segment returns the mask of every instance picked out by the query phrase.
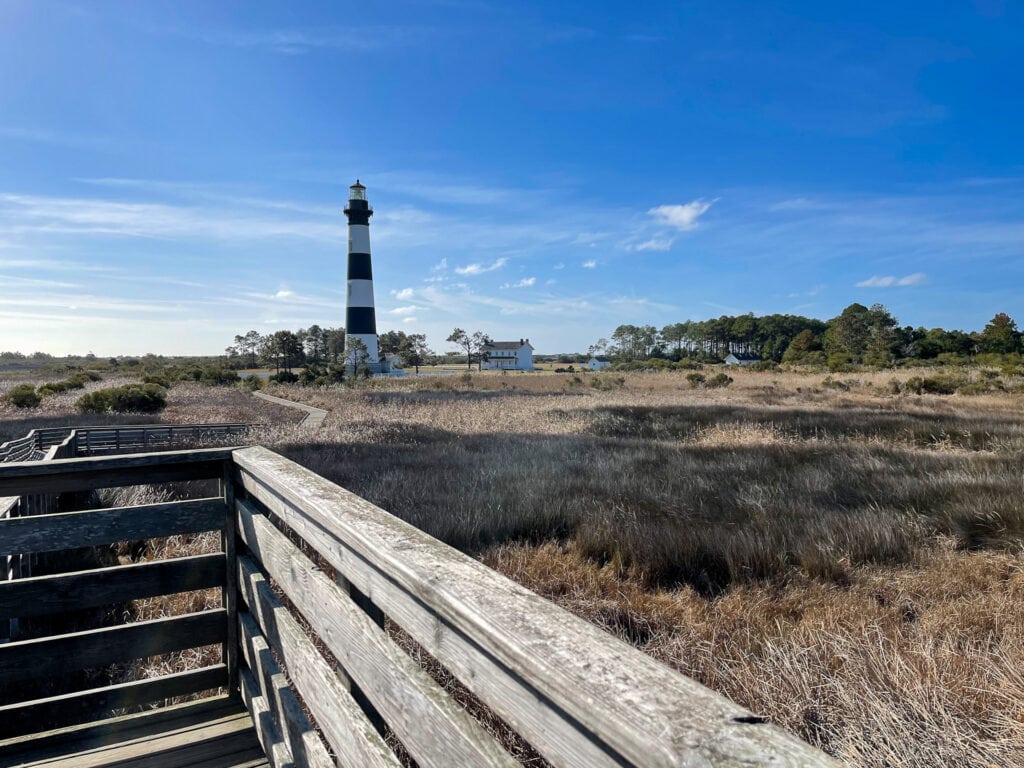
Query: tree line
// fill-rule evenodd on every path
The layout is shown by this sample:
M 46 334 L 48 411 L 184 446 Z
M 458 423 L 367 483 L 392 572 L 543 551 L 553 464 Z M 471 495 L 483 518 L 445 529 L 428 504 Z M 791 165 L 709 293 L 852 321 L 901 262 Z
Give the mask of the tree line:
M 357 339 L 346 340 L 345 328 L 325 328 L 315 324 L 297 331 L 281 330 L 265 334 L 253 330 L 234 336 L 234 343 L 225 349 L 229 365 L 236 368 L 272 367 L 278 372 L 290 373 L 293 368 L 313 366 L 342 366 L 348 361 L 366 358 L 367 350 Z M 401 331 L 388 331 L 378 335 L 379 354 L 388 354 L 398 356 L 405 366 L 417 368 L 436 362 L 436 356 L 426 343 L 426 334 L 407 334 Z
M 766 361 L 839 366 L 844 364 L 886 366 L 902 359 L 936 360 L 950 362 L 982 354 L 1017 354 L 1023 352 L 1022 335 L 1013 319 L 1007 313 L 997 313 L 982 331 L 971 332 L 899 325 L 897 320 L 881 303 L 868 307 L 854 302 L 828 321 L 788 314 L 723 316 L 706 320 L 674 323 L 659 329 L 654 326 L 619 325 L 608 339 L 602 339 L 588 349 L 589 354 L 608 354 L 618 361 L 625 362 L 654 358 L 677 360 L 692 358 L 710 362 L 721 361 L 731 353 L 754 353 Z

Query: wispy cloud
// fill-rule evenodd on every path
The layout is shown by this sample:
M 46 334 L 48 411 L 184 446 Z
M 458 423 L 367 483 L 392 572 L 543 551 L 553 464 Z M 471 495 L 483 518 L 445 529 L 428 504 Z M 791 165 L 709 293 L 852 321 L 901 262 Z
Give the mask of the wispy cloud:
M 399 290 L 392 290 L 391 295 L 400 300 L 408 300 L 413 297 L 415 292 L 413 288 L 410 287 Z
M 184 31 L 183 36 L 213 45 L 264 50 L 269 52 L 288 55 L 299 55 L 321 50 L 329 50 L 341 52 L 363 52 L 411 45 L 436 35 L 437 30 L 396 26 L 329 26 L 314 28 L 291 28 L 238 30 L 207 30 L 197 33 Z
M 388 310 L 388 314 L 403 316 L 407 316 L 411 315 L 417 311 L 419 307 L 412 305 L 407 306 L 401 306 Z
M 894 287 L 917 286 L 927 284 L 927 274 L 919 272 L 900 277 L 892 276 L 873 276 L 865 280 L 856 283 L 856 287 L 885 288 Z
M 673 227 L 681 231 L 688 231 L 694 229 L 698 226 L 698 220 L 711 206 L 715 201 L 706 201 L 702 199 L 698 199 L 685 204 L 661 205 L 647 211 L 661 224 Z
M 665 237 L 665 238 L 655 237 L 641 243 L 635 245 L 629 246 L 629 249 L 635 251 L 655 251 L 664 252 L 669 250 L 674 242 L 674 238 Z
M 458 274 L 463 275 L 478 275 L 501 269 L 508 263 L 507 257 L 500 257 L 490 264 L 473 263 L 460 267 L 456 267 L 454 271 Z
M 597 266 L 597 260 L 592 259 L 582 262 L 581 267 L 588 269 L 595 269 Z
M 506 283 L 501 286 L 502 289 L 531 287 L 535 285 L 536 281 L 536 277 L 531 276 L 522 279 L 515 283 Z
M 250 209 L 219 209 L 203 206 L 184 206 L 159 203 L 140 203 L 88 198 L 72 198 L 0 193 L 0 234 L 16 237 L 27 234 L 89 235 L 162 239 L 202 239 L 249 241 L 262 238 L 283 237 L 344 242 L 344 223 L 299 216 L 268 217 Z

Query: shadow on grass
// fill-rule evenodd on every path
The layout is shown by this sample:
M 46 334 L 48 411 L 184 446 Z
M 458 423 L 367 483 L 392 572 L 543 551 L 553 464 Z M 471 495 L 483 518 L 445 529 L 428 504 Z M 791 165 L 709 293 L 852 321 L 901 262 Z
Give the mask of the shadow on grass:
M 588 558 L 639 574 L 650 583 L 664 586 L 690 584 L 705 594 L 715 594 L 737 580 L 783 578 L 794 570 L 843 584 L 851 566 L 861 563 L 905 563 L 929 539 L 939 533 L 955 536 L 963 547 L 1005 547 L 1024 538 L 1024 513 L 1019 502 L 1024 486 L 1015 457 L 976 453 L 927 452 L 857 443 L 818 442 L 802 444 L 710 446 L 584 435 L 546 436 L 500 433 L 466 436 L 425 427 L 383 427 L 372 442 L 343 443 L 311 442 L 278 445 L 275 449 L 468 554 L 511 541 L 569 540 Z

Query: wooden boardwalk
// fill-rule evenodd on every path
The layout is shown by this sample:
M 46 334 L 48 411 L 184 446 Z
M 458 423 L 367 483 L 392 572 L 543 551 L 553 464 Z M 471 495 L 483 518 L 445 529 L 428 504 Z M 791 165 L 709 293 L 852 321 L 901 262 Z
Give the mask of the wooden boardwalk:
M 304 411 L 306 415 L 303 418 L 298 425 L 309 430 L 315 430 L 320 427 L 328 414 L 326 410 L 259 392 L 253 392 L 255 396 L 266 401 L 274 403 L 282 406 Z
M 17 498 L 13 516 L 0 520 L 0 556 L 26 563 L 43 554 L 52 563 L 71 550 L 209 531 L 219 532 L 220 552 L 46 574 L 14 569 L 0 583 L 0 624 L 24 622 L 28 637 L 0 643 L 0 739 L 0 766 L 147 766 L 400 767 L 410 758 L 423 768 L 518 765 L 516 742 L 557 768 L 683 767 L 718 768 L 827 768 L 837 763 L 757 716 L 333 483 L 265 448 L 252 446 L 0 463 L 0 496 Z M 153 619 L 82 627 L 51 621 L 72 611 L 120 607 L 135 599 L 216 589 L 221 599 Z M 81 509 L 82 492 L 104 488 L 171 483 L 187 482 L 187 498 L 117 508 Z M 220 646 L 203 666 L 138 680 L 82 673 L 122 667 L 142 658 Z M 503 721 L 497 734 L 476 717 L 481 707 Z M 37 496 L 60 500 L 56 510 L 23 501 Z M 209 697 L 188 705 L 166 706 L 169 700 L 190 695 Z M 457 683 L 478 702 L 469 708 L 455 691 Z M 55 450 L 70 450 L 73 434 Z
M 7 768 L 114 768 L 258 768 L 270 765 L 259 742 L 250 714 L 239 699 L 219 696 L 200 701 L 107 720 L 97 724 L 90 724 L 0 741 L 0 766 Z

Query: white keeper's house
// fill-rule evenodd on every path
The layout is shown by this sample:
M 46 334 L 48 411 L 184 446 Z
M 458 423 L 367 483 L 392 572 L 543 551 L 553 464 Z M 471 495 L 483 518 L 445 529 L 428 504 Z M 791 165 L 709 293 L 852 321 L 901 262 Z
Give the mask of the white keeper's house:
M 527 338 L 516 341 L 492 341 L 482 349 L 487 358 L 482 362 L 482 370 L 522 370 L 529 371 L 534 370 L 532 355 L 534 349 Z

